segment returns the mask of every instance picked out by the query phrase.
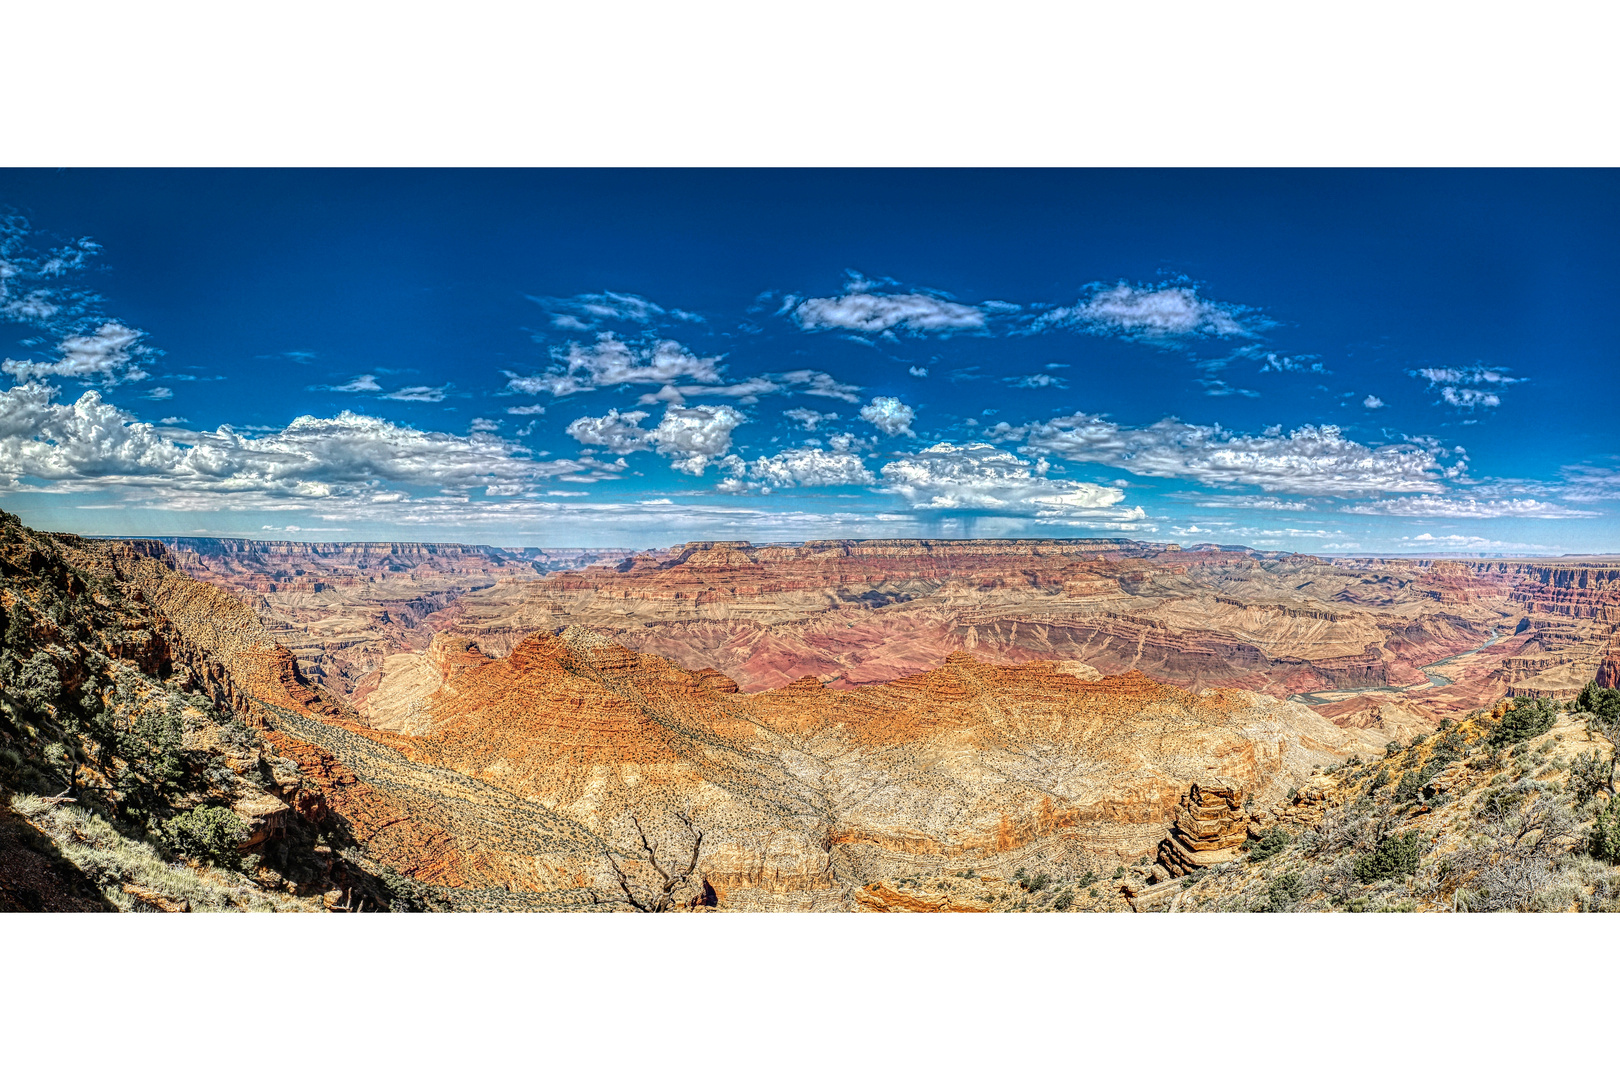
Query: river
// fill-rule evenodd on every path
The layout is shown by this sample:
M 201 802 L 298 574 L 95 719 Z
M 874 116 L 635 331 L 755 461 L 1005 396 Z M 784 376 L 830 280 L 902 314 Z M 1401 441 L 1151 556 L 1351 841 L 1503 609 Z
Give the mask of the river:
M 1326 698 L 1322 694 L 1351 695 L 1372 692 L 1398 693 L 1416 688 L 1422 684 L 1412 684 L 1407 686 L 1372 686 L 1347 688 L 1303 694 L 1291 695 L 1287 700 L 1307 705 L 1324 705 L 1343 698 Z M 1431 670 L 1486 649 L 1498 641 L 1502 635 L 1501 630 L 1497 628 L 1492 630 L 1490 637 L 1481 645 L 1447 657 L 1420 668 L 1428 680 L 1430 688 L 1449 685 L 1454 681 Z

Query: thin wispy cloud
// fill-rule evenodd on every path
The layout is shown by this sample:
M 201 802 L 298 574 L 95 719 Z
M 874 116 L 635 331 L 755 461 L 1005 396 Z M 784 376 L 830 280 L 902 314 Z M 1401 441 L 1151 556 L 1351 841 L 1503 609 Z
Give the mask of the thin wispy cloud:
M 1066 388 L 1069 382 L 1064 378 L 1043 372 L 1028 375 L 1004 377 L 1001 381 L 1013 387 L 1028 389 Z
M 567 297 L 529 296 L 530 300 L 543 308 L 550 317 L 550 325 L 559 330 L 577 332 L 595 330 L 607 323 L 644 325 L 667 322 L 701 323 L 702 316 L 679 309 L 667 309 L 645 297 L 634 294 L 605 291 L 600 293 L 588 293 Z
M 1383 500 L 1346 507 L 1347 512 L 1364 515 L 1466 519 L 1515 518 L 1559 519 L 1587 518 L 1601 516 L 1594 512 L 1573 509 L 1556 504 L 1528 498 L 1486 499 L 1432 495 L 1418 495 Z

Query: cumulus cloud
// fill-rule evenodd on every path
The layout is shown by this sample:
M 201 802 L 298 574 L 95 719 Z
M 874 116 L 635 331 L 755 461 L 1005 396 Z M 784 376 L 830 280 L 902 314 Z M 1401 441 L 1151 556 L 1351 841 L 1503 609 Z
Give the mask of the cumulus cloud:
M 915 437 L 910 425 L 915 416 L 914 410 L 892 397 L 879 396 L 873 398 L 869 404 L 861 408 L 859 412 L 860 418 L 871 424 L 886 435 L 892 436 L 903 435 Z
M 551 325 L 560 329 L 575 331 L 593 330 L 607 322 L 647 324 L 671 319 L 687 322 L 702 322 L 701 316 L 678 309 L 667 309 L 640 295 L 605 291 L 600 293 L 576 295 L 572 297 L 528 297 L 546 310 L 551 317 Z
M 1424 379 L 1431 390 L 1437 391 L 1444 402 L 1459 409 L 1492 408 L 1501 405 L 1501 397 L 1494 389 L 1525 381 L 1521 378 L 1508 377 L 1506 368 L 1489 368 L 1476 365 L 1468 368 L 1446 367 L 1436 368 L 1432 367 L 1422 368 L 1408 372 L 1410 376 Z
M 882 467 L 883 493 L 900 495 L 916 509 L 949 510 L 988 510 L 1046 518 L 1101 518 L 1113 521 L 1135 521 L 1146 517 L 1143 509 L 1117 507 L 1126 494 L 1116 487 L 1048 477 L 1049 464 L 1043 459 L 1033 463 L 989 444 L 940 442 L 919 452 L 902 455 Z
M 224 427 L 208 433 L 156 428 L 102 400 L 98 392 L 88 391 L 72 404 L 56 403 L 57 388 L 34 382 L 0 393 L 0 486 L 18 488 L 25 477 L 45 483 L 47 490 L 68 491 L 111 486 L 140 486 L 192 493 L 285 495 L 316 499 L 381 495 L 390 484 L 464 493 L 482 487 L 493 493 L 516 494 L 545 479 L 576 474 L 611 476 L 612 466 L 568 461 L 536 461 L 524 447 L 484 433 L 463 436 L 423 431 L 345 410 L 331 419 L 302 415 L 282 430 L 253 436 Z
M 531 394 L 546 393 L 561 396 L 622 384 L 670 384 L 682 381 L 710 384 L 722 383 L 718 357 L 700 357 L 676 341 L 665 339 L 644 339 L 638 342 L 625 341 L 611 332 L 603 332 L 591 346 L 571 341 L 566 347 L 551 350 L 555 364 L 543 375 L 526 376 L 506 371 L 509 390 Z
M 808 446 L 791 449 L 768 457 L 762 456 L 750 463 L 734 455 L 720 463 L 732 472 L 732 477 L 720 483 L 720 490 L 730 492 L 754 490 L 767 494 L 775 489 L 800 487 L 872 484 L 876 479 L 856 454 L 841 450 L 828 450 Z
M 1212 301 L 1200 296 L 1195 286 L 1177 283 L 1152 286 L 1134 285 L 1121 281 L 1111 286 L 1093 282 L 1075 305 L 1053 309 L 1033 319 L 1029 328 L 1035 332 L 1057 327 L 1067 327 L 1091 333 L 1162 342 L 1193 338 L 1249 336 L 1265 322 L 1245 306 Z
M 1597 517 L 1595 512 L 1576 510 L 1552 503 L 1527 498 L 1481 499 L 1470 497 L 1446 497 L 1434 495 L 1417 495 L 1383 500 L 1347 507 L 1346 511 L 1357 514 L 1424 517 L 1455 519 L 1520 518 L 1560 519 Z
M 671 459 L 670 467 L 690 475 L 701 475 L 709 462 L 729 452 L 732 431 L 747 419 L 731 406 L 699 406 L 688 408 L 669 406 L 657 427 L 648 430 L 639 426 L 650 414 L 640 410 L 620 413 L 616 409 L 601 417 L 581 417 L 568 425 L 566 433 L 586 446 L 601 447 L 613 454 L 622 455 L 650 449 Z
M 1367 395 L 1363 400 L 1362 404 L 1364 408 L 1371 410 L 1381 409 L 1385 407 L 1385 403 L 1379 398 L 1372 395 Z
M 154 351 L 140 343 L 144 333 L 110 320 L 91 333 L 67 336 L 57 345 L 58 360 L 50 361 L 20 361 L 9 359 L 0 364 L 0 369 L 20 382 L 53 376 L 86 381 L 96 380 L 107 386 L 148 378 L 148 372 L 139 365 L 149 359 Z
M 929 369 L 925 366 L 911 365 L 908 370 L 910 374 L 915 377 L 922 378 L 927 378 L 929 374 Z
M 1266 491 L 1310 495 L 1373 495 L 1389 493 L 1442 493 L 1444 481 L 1462 476 L 1467 464 L 1442 465 L 1449 452 L 1428 443 L 1370 447 L 1345 438 L 1338 427 L 1305 425 L 1284 436 L 1278 428 L 1256 435 L 1233 434 L 1215 426 L 1190 425 L 1170 417 L 1144 428 L 1128 428 L 1094 415 L 1080 413 L 1015 427 L 1002 422 L 985 433 L 996 441 L 1020 441 L 1024 451 L 1120 468 L 1138 475 L 1195 480 L 1213 486 L 1255 485 Z
M 508 407 L 505 411 L 510 415 L 527 416 L 545 414 L 545 407 L 537 404 Z
M 946 335 L 956 332 L 982 330 L 986 322 L 985 310 L 955 302 L 944 295 L 916 291 L 901 293 L 877 291 L 877 284 L 857 275 L 851 279 L 843 296 L 797 300 L 790 297 L 789 306 L 794 320 L 805 330 L 843 330 L 864 333 L 903 332 L 914 335 Z

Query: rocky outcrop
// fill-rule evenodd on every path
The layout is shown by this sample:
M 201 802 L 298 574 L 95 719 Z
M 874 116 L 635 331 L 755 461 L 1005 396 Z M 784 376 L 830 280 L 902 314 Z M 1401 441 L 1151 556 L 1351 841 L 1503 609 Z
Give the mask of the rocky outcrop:
M 1180 801 L 1169 833 L 1158 848 L 1158 862 L 1169 870 L 1174 877 L 1231 861 L 1240 855 L 1239 848 L 1248 838 L 1248 825 L 1242 807 L 1243 793 L 1236 781 L 1217 778 L 1194 783 Z

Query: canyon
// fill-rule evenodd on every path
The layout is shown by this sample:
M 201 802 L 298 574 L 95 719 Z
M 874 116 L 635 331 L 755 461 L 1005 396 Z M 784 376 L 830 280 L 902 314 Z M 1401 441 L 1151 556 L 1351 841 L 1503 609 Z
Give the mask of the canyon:
M 480 910 L 1003 910 L 1026 902 L 1031 879 L 1069 881 L 1062 910 L 1124 910 L 1130 896 L 1091 883 L 1153 859 L 1182 873 L 1223 863 L 1248 822 L 1296 800 L 1325 771 L 1413 742 L 1505 698 L 1569 700 L 1590 681 L 1614 686 L 1620 609 L 1620 560 L 1323 559 L 1286 553 L 1106 540 L 695 542 L 660 551 L 506 549 L 454 544 L 330 544 L 185 538 L 128 541 L 50 540 L 76 568 L 149 611 L 149 664 L 248 724 L 283 777 L 259 813 L 267 836 L 295 817 L 341 824 L 347 861 L 327 874 L 381 907 Z

